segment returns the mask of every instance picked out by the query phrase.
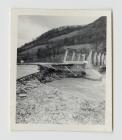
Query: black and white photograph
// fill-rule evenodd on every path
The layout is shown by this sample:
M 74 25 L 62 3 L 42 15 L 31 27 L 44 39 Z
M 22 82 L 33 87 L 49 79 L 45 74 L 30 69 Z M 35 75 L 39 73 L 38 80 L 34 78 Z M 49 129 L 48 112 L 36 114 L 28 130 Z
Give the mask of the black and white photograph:
M 112 131 L 112 55 L 111 14 L 111 10 L 45 10 L 37 9 L 39 10 L 23 9 L 12 9 L 11 16 L 11 123 L 12 129 L 24 130 L 52 130 L 95 131 Z

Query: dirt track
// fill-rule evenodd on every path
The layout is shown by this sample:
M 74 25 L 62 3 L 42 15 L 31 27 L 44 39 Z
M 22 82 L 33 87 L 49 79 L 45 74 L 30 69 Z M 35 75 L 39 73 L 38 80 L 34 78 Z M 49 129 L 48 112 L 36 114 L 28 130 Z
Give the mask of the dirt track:
M 45 84 L 40 83 L 38 80 L 34 79 L 25 83 L 25 85 L 18 83 L 17 88 L 17 105 L 16 112 L 17 110 L 16 121 L 18 123 L 48 123 L 59 124 L 76 123 L 89 124 L 87 123 L 96 124 L 102 124 L 104 123 L 105 103 L 105 76 L 104 76 L 102 81 L 95 81 L 79 78 L 67 78 L 60 80 L 58 80 Z M 26 95 L 25 97 L 20 97 L 18 96 L 21 91 L 25 91 Z

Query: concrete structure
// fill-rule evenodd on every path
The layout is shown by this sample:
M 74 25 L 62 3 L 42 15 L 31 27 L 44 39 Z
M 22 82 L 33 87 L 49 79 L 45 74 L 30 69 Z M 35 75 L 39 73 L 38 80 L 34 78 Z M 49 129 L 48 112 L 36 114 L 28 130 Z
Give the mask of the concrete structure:
M 97 56 L 97 65 L 100 66 L 101 62 L 101 54 L 100 52 Z
M 81 59 L 81 53 L 79 53 L 78 56 L 78 61 L 82 60 Z
M 95 52 L 93 58 L 93 64 L 96 65 L 97 65 L 97 52 Z
M 75 56 L 75 52 L 74 50 L 72 56 L 71 61 L 74 61 Z
M 95 66 L 105 66 L 106 64 L 106 58 L 105 54 L 100 52 L 98 53 L 99 52 L 94 52 L 90 51 L 89 54 L 90 55 L 83 53 L 82 53 L 81 49 L 77 50 L 79 49 L 66 48 L 64 57 L 64 61 L 62 62 L 67 63 L 81 63 L 87 61 L 87 62 L 90 66 L 91 64 Z M 70 55 L 70 59 L 69 57 Z
M 104 66 L 104 61 L 105 55 L 103 53 L 101 56 L 101 65 Z
M 68 53 L 68 49 L 66 49 L 64 57 L 64 62 L 68 61 L 67 60 Z

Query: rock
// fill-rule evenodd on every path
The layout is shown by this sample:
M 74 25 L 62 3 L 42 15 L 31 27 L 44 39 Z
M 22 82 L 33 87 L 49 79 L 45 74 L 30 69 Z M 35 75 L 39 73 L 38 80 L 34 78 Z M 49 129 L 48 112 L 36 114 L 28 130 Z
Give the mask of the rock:
M 17 95 L 22 98 L 25 97 L 27 97 L 27 94 L 22 94 L 24 93 Z
M 101 80 L 102 78 L 101 74 L 96 70 L 92 69 L 86 69 L 85 71 L 86 73 L 85 78 L 93 80 Z
M 17 96 L 22 98 L 27 96 L 27 92 L 23 89 L 19 88 L 16 93 L 17 93 Z

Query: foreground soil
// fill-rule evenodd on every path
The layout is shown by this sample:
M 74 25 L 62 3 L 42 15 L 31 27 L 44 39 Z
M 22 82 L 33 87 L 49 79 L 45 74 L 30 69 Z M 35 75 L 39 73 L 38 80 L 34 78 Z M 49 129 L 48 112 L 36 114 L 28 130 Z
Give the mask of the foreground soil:
M 44 84 L 40 83 L 37 79 L 32 79 L 23 83 L 17 83 L 16 110 L 16 123 L 32 123 L 53 124 L 67 124 L 71 123 L 82 124 L 104 124 L 105 118 L 105 77 L 104 75 L 101 81 L 94 81 L 86 79 L 80 78 L 65 78 L 60 80 L 56 80 L 52 82 Z

